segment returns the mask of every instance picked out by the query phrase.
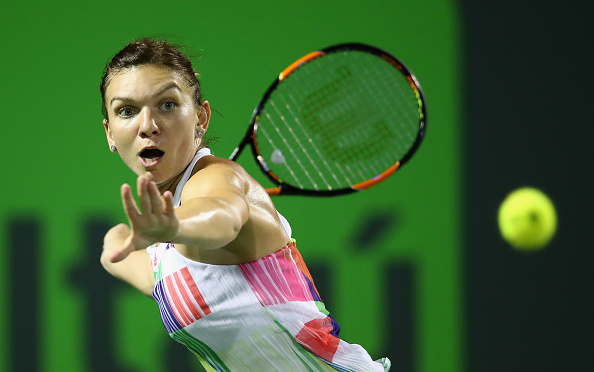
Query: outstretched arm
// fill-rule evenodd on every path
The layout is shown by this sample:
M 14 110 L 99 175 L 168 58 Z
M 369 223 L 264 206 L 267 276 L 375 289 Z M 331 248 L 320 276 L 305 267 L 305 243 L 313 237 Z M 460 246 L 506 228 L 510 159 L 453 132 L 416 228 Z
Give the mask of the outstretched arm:
M 248 219 L 249 209 L 244 181 L 239 173 L 243 170 L 236 170 L 222 164 L 211 164 L 192 177 L 184 187 L 181 206 L 175 210 L 179 220 L 179 226 L 178 233 L 173 241 L 185 245 L 190 249 L 195 247 L 205 250 L 217 249 L 226 246 L 237 238 L 240 231 Z
M 132 252 L 143 249 L 157 242 L 167 242 L 180 243 L 190 247 L 198 247 L 202 249 L 216 249 L 227 245 L 235 239 L 248 218 L 249 209 L 242 180 L 236 172 L 223 165 L 214 164 L 199 171 L 185 184 L 181 207 L 174 209 L 172 193 L 167 191 L 161 196 L 155 183 L 149 181 L 143 176 L 138 176 L 137 185 L 140 210 L 134 200 L 130 187 L 124 184 L 121 189 L 123 206 L 131 226 L 126 236 L 122 234 L 113 244 L 105 245 L 104 254 L 109 262 L 115 263 L 124 259 Z

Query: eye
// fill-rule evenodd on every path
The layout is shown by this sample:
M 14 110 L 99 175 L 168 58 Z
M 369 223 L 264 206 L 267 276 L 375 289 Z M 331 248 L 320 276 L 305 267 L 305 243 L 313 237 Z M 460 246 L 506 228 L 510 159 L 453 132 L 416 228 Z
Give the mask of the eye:
M 165 111 L 169 111 L 173 110 L 176 106 L 176 103 L 172 101 L 167 101 L 163 103 L 162 103 L 160 107 L 160 109 Z
M 134 115 L 136 111 L 132 108 L 130 107 L 121 107 L 117 112 L 119 116 L 126 118 L 128 118 Z

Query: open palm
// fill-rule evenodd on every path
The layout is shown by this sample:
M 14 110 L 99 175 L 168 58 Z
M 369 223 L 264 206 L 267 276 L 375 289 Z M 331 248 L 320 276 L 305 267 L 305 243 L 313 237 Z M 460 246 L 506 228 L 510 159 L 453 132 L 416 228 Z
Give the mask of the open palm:
M 122 203 L 130 225 L 128 229 L 120 225 L 113 228 L 106 237 L 110 237 L 112 249 L 111 262 L 121 261 L 133 251 L 143 249 L 157 242 L 168 242 L 174 239 L 179 229 L 179 220 L 175 213 L 172 192 L 166 191 L 162 197 L 154 181 L 150 182 L 143 176 L 139 176 L 137 180 L 137 189 L 140 209 L 135 201 L 132 194 L 131 187 L 127 184 L 122 185 L 121 190 Z

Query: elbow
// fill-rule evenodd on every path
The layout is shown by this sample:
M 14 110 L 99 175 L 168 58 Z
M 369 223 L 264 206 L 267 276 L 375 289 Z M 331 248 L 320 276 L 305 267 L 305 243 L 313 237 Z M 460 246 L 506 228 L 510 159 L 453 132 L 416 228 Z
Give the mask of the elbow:
M 225 234 L 225 239 L 227 242 L 227 244 L 235 240 L 244 226 L 246 222 L 246 218 L 243 218 L 240 214 L 234 213 L 229 213 L 226 217 L 226 224 L 227 228 Z
M 244 224 L 240 218 L 231 214 L 227 214 L 225 215 L 219 215 L 218 221 L 214 222 L 208 232 L 203 231 L 202 235 L 197 237 L 196 245 L 204 249 L 218 249 L 226 246 L 237 238 Z
M 210 237 L 206 236 L 206 244 L 198 244 L 206 249 L 215 249 L 227 246 L 227 245 L 235 240 L 238 236 L 242 228 L 242 224 L 227 221 L 220 223 L 221 228 L 217 229 L 213 233 Z
M 228 234 L 227 239 L 229 243 L 235 240 L 238 236 L 244 224 L 240 221 L 233 221 L 235 222 L 231 224 Z

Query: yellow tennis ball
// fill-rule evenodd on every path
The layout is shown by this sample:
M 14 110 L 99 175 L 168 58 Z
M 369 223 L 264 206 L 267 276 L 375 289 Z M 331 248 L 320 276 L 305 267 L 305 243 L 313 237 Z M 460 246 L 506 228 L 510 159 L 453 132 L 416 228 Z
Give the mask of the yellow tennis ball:
M 537 250 L 546 246 L 554 235 L 557 227 L 557 217 L 554 205 L 550 199 L 544 193 L 537 189 L 528 187 L 524 187 L 511 192 L 505 199 L 499 208 L 498 219 L 500 231 L 504 239 L 517 249 L 526 251 Z

